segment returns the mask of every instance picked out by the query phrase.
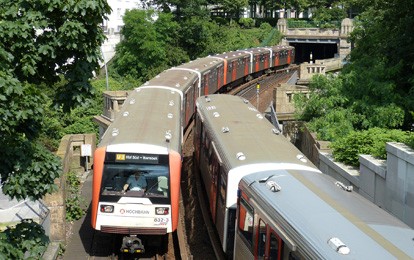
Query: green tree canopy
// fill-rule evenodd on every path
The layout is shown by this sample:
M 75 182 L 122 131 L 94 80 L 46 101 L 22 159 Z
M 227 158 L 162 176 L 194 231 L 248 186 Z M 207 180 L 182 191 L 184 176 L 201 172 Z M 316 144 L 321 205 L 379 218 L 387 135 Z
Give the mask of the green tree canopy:
M 301 119 L 308 120 L 311 130 L 317 132 L 320 139 L 334 141 L 332 146 L 337 154 L 336 158 L 344 161 L 350 159 L 355 163 L 355 159 L 364 148 L 349 147 L 351 151 L 359 151 L 350 155 L 349 151 L 343 148 L 353 142 L 367 146 L 365 141 L 378 139 L 382 141 L 381 145 L 385 148 L 384 140 L 396 140 L 397 133 L 404 133 L 400 130 L 409 130 L 413 123 L 414 99 L 414 54 L 413 50 L 414 24 L 414 18 L 410 15 L 414 10 L 414 2 L 402 0 L 392 1 L 381 0 L 375 1 L 356 0 L 346 2 L 361 8 L 362 12 L 354 21 L 355 28 L 351 36 L 354 46 L 347 64 L 339 75 L 335 77 L 324 77 L 320 76 L 313 78 L 311 85 L 311 92 L 309 100 L 298 95 L 295 99 L 301 112 Z M 379 138 L 383 135 L 378 132 L 392 132 L 392 138 Z M 377 147 L 372 153 L 377 156 L 382 156 Z M 395 129 L 401 129 L 396 133 L 390 131 Z M 374 137 L 367 138 L 368 134 Z
M 121 76 L 129 75 L 143 82 L 153 77 L 162 71 L 174 65 L 188 60 L 187 54 L 177 45 L 179 29 L 180 28 L 177 22 L 173 21 L 173 16 L 168 13 L 158 13 L 152 10 L 147 11 L 134 9 L 126 12 L 124 16 L 124 26 L 121 31 L 123 37 L 123 41 L 117 45 L 117 53 L 114 63 L 114 67 Z
M 41 225 L 31 220 L 24 220 L 18 224 L 14 227 L 8 227 L 4 232 L 0 233 L 0 259 L 41 259 L 44 252 L 49 242 L 49 238 L 45 234 L 44 230 Z
M 54 179 L 60 175 L 60 161 L 41 144 L 38 138 L 44 124 L 43 118 L 46 104 L 50 104 L 45 94 L 52 95 L 56 104 L 61 104 L 63 108 L 68 109 L 88 98 L 93 93 L 89 80 L 92 76 L 92 72 L 98 68 L 98 61 L 100 57 L 100 47 L 104 40 L 103 32 L 100 26 L 103 18 L 110 12 L 110 8 L 106 1 L 101 0 L 95 1 L 82 0 L 76 1 L 47 0 L 31 1 L 20 0 L 12 1 L 0 0 L 0 119 L 0 145 L 2 149 L 0 156 L 0 170 L 3 186 L 3 192 L 13 198 L 21 199 L 28 198 L 37 199 L 54 190 Z M 63 76 L 66 80 L 64 84 L 58 85 Z

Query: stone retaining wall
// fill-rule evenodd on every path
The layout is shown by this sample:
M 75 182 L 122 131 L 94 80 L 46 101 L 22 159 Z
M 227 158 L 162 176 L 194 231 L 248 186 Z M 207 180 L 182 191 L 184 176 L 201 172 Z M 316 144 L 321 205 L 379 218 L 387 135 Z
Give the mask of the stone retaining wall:
M 87 168 L 85 168 L 85 158 L 80 158 L 80 146 L 83 144 L 90 144 L 92 148 L 92 153 L 95 149 L 96 145 L 96 134 L 78 134 L 76 135 L 67 135 L 62 138 L 57 154 L 62 160 L 63 173 L 61 177 L 55 180 L 55 183 L 58 187 L 58 191 L 52 194 L 46 195 L 44 199 L 45 204 L 47 205 L 50 211 L 50 230 L 49 237 L 52 242 L 66 242 L 66 221 L 65 217 L 66 213 L 65 205 L 66 193 L 66 174 L 70 171 L 74 171 L 81 175 L 86 171 L 90 170 L 92 164 L 93 153 L 88 163 Z

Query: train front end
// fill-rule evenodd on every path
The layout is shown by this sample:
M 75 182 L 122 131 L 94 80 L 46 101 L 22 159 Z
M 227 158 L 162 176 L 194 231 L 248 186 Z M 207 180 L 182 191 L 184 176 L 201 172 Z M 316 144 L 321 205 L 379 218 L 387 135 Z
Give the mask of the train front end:
M 93 186 L 93 204 L 92 224 L 95 229 L 105 233 L 121 234 L 126 236 L 120 251 L 134 253 L 144 253 L 143 238 L 148 235 L 164 235 L 177 230 L 178 210 L 179 179 L 181 164 L 181 158 L 179 154 L 161 147 L 141 144 L 137 145 L 126 144 L 124 145 L 114 145 L 100 148 L 96 151 L 95 158 Z M 138 171 L 140 173 L 141 187 L 131 187 L 130 181 Z M 135 151 L 146 151 L 141 153 Z

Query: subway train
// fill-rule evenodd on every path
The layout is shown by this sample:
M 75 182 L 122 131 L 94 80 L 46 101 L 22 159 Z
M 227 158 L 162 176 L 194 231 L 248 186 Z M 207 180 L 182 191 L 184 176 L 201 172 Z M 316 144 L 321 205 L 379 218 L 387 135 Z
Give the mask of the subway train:
M 222 248 L 228 259 L 400 259 L 414 259 L 414 230 L 396 218 L 356 193 L 350 188 L 322 173 L 261 114 L 248 101 L 236 96 L 221 94 L 201 96 L 196 102 L 197 109 L 194 127 L 194 160 L 199 169 L 210 210 L 212 222 L 216 229 Z
M 294 48 L 289 46 L 273 46 L 239 50 L 198 59 L 164 71 L 129 94 L 116 118 L 104 133 L 94 154 L 91 225 L 94 229 L 104 233 L 120 234 L 124 236 L 121 248 L 121 252 L 140 253 L 145 252 L 146 245 L 155 240 L 155 236 L 162 237 L 176 230 L 178 223 L 183 132 L 193 119 L 197 97 L 219 92 L 224 92 L 239 84 L 268 72 L 288 66 L 294 61 Z M 139 188 L 131 188 L 136 173 L 138 177 L 135 182 L 140 183 Z

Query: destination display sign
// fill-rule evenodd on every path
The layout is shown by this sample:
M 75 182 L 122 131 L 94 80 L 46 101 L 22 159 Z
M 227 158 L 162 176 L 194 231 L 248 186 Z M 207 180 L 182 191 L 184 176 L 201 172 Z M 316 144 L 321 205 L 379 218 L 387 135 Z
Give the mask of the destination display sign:
M 160 162 L 160 155 L 154 154 L 145 154 L 125 153 L 108 153 L 107 156 L 106 161 L 110 161 L 119 163 L 150 164 L 159 164 Z

